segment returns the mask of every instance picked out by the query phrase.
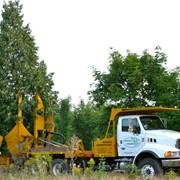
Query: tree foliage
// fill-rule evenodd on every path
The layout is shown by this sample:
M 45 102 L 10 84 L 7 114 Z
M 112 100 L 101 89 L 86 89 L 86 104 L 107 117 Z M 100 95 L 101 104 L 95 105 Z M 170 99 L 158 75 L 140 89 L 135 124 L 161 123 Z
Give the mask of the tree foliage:
M 63 134 L 65 136 L 66 142 L 69 142 L 73 134 L 73 129 L 72 125 L 73 119 L 73 115 L 71 102 L 71 98 L 70 97 L 66 97 L 68 98 L 63 99 L 62 98 L 60 102 L 59 103 L 59 104 L 56 109 L 55 113 L 56 113 L 54 117 L 55 117 L 55 119 L 56 131 Z
M 44 61 L 39 61 L 39 58 L 37 54 L 38 49 L 36 46 L 34 37 L 31 34 L 29 24 L 25 25 L 23 21 L 22 6 L 18 0 L 15 1 L 9 1 L 8 3 L 4 2 L 3 6 L 2 15 L 2 20 L 0 23 L 0 85 L 1 89 L 0 94 L 0 111 L 1 121 L 3 125 L 1 127 L 1 134 L 6 134 L 14 125 L 17 119 L 17 100 L 18 92 L 24 92 L 24 97 L 22 107 L 23 109 L 24 121 L 31 124 L 33 117 L 33 110 L 35 106 L 35 101 L 34 97 L 35 93 L 39 92 L 47 108 L 47 110 L 51 103 L 48 98 L 51 97 L 56 101 L 57 97 L 57 92 L 52 90 L 54 83 L 52 79 L 53 73 L 47 74 L 47 67 Z
M 112 52 L 110 54 L 110 63 L 108 68 L 108 72 L 102 72 L 94 68 L 93 70 L 94 82 L 92 85 L 93 89 L 89 91 L 89 94 L 95 103 L 102 104 L 106 103 L 115 104 L 121 107 L 125 107 L 152 106 L 180 106 L 179 100 L 180 94 L 180 79 L 179 68 L 170 71 L 166 69 L 165 65 L 167 60 L 167 56 L 162 52 L 160 47 L 156 47 L 154 54 L 151 54 L 145 49 L 141 55 L 127 51 L 127 55 L 124 57 L 117 51 L 111 48 Z
M 102 127 L 99 128 L 99 123 L 100 125 L 101 118 L 100 118 L 102 113 L 100 109 L 89 103 L 85 104 L 85 103 L 82 99 L 77 107 L 75 107 L 74 112 L 73 126 L 76 136 L 83 140 L 84 145 L 86 149 L 91 149 L 93 140 L 95 140 L 95 138 L 99 137 L 100 128 L 104 128 Z

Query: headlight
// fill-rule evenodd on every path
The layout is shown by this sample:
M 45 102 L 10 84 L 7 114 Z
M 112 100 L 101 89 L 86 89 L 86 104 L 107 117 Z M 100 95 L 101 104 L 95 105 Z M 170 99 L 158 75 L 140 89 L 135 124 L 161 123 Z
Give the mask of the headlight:
M 179 157 L 179 152 L 177 151 L 168 151 L 166 152 L 165 152 L 164 156 L 167 157 Z

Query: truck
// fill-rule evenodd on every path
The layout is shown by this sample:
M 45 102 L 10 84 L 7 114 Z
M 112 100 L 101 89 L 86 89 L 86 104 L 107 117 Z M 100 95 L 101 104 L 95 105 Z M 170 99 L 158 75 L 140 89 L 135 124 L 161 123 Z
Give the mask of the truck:
M 73 147 L 65 143 L 63 135 L 61 133 L 55 132 L 55 129 L 53 117 L 44 118 L 44 106 L 39 94 L 36 94 L 37 108 L 36 106 L 35 112 L 33 135 L 27 130 L 23 123 L 21 106 L 22 100 L 22 95 L 19 96 L 18 103 L 18 120 L 14 128 L 4 137 L 11 155 L 11 157 L 0 154 L 0 166 L 3 165 L 8 167 L 12 163 L 18 164 L 16 163 L 24 164 L 31 156 L 38 154 L 47 154 L 51 155 L 53 160 L 52 167 L 52 171 L 55 176 L 69 171 L 72 158 L 74 159 L 73 163 L 83 168 L 88 165 L 88 161 L 92 158 L 94 159 L 94 170 L 98 169 L 98 164 L 103 157 L 107 171 L 125 171 L 128 165 L 134 164 L 141 170 L 142 174 L 150 179 L 154 176 L 163 174 L 163 172 L 169 169 L 180 169 L 180 132 L 173 131 L 167 129 L 165 123 L 166 121 L 159 116 L 160 113 L 173 112 L 180 111 L 178 108 L 156 107 L 126 108 L 112 108 L 106 132 L 104 138 L 99 138 L 94 141 L 91 150 L 86 150 L 83 145 L 83 140 L 79 139 L 73 145 Z M 53 140 L 52 136 L 57 136 L 62 139 L 62 143 Z M 0 145 L 3 140 L 3 136 L 0 136 Z
M 174 168 L 179 170 L 180 166 L 180 132 L 178 132 L 166 129 L 165 122 L 162 118 L 157 115 L 157 113 L 164 112 L 169 112 L 180 111 L 180 109 L 173 108 L 157 107 L 145 107 L 141 108 L 114 108 L 112 109 L 106 133 L 104 138 L 94 141 L 94 145 L 92 149 L 94 157 L 98 158 L 101 156 L 105 157 L 107 162 L 113 170 L 125 170 L 127 164 L 134 164 L 141 170 L 142 174 L 150 179 L 154 176 L 158 175 L 162 175 L 165 170 Z

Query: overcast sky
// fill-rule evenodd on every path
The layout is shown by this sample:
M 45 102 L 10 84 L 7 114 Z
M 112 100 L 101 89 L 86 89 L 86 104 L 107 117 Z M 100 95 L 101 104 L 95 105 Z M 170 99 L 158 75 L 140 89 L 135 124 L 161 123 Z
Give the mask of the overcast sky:
M 44 60 L 47 65 L 49 73 L 54 71 L 55 90 L 59 91 L 59 98 L 65 98 L 68 96 L 72 96 L 72 103 L 78 103 L 80 98 L 87 99 L 87 92 L 90 88 L 90 84 L 93 82 L 92 71 L 89 67 L 94 65 L 100 70 L 105 71 L 108 65 L 109 50 L 110 46 L 119 51 L 122 55 L 126 56 L 126 50 L 141 54 L 144 49 L 148 49 L 151 53 L 158 44 L 168 56 L 168 67 L 173 68 L 180 65 L 179 55 L 180 41 L 180 19 L 179 0 L 19 0 L 23 6 L 23 11 L 25 24 L 29 23 L 32 34 L 35 38 L 36 44 L 39 48 L 38 52 L 40 60 Z

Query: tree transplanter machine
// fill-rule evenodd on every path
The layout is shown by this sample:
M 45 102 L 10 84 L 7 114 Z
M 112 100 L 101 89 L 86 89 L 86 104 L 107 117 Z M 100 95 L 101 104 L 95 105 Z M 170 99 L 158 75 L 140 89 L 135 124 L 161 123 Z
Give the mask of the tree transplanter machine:
M 64 172 L 68 172 L 69 170 L 71 158 L 74 158 L 74 163 L 81 165 L 87 164 L 87 162 L 92 157 L 95 161 L 95 168 L 98 166 L 99 160 L 103 157 L 106 163 L 106 169 L 112 171 L 124 171 L 128 164 L 135 164 L 145 176 L 151 177 L 163 174 L 164 170 L 172 168 L 180 169 L 180 132 L 178 132 L 166 129 L 164 121 L 157 113 L 166 112 L 173 112 L 180 111 L 180 109 L 174 108 L 153 107 L 133 108 L 114 108 L 112 109 L 104 138 L 95 140 L 90 151 L 85 150 L 81 139 L 75 144 L 72 148 L 64 143 L 59 143 L 52 140 L 52 136 L 58 135 L 60 139 L 64 137 L 60 133 L 54 132 L 54 128 L 53 117 L 44 118 L 44 108 L 43 103 L 39 95 L 37 93 L 36 98 L 38 104 L 35 110 L 34 128 L 34 132 L 33 136 L 23 125 L 22 112 L 20 105 L 22 102 L 22 96 L 20 96 L 18 102 L 19 106 L 18 115 L 18 120 L 15 126 L 5 137 L 6 142 L 11 155 L 12 162 L 16 163 L 19 162 L 23 164 L 28 158 L 38 153 L 51 155 L 53 159 L 53 164 L 52 168 L 54 175 Z M 2 155 L 0 157 L 0 165 L 4 165 L 9 166 L 10 157 Z M 0 135 L 0 144 L 3 139 Z

